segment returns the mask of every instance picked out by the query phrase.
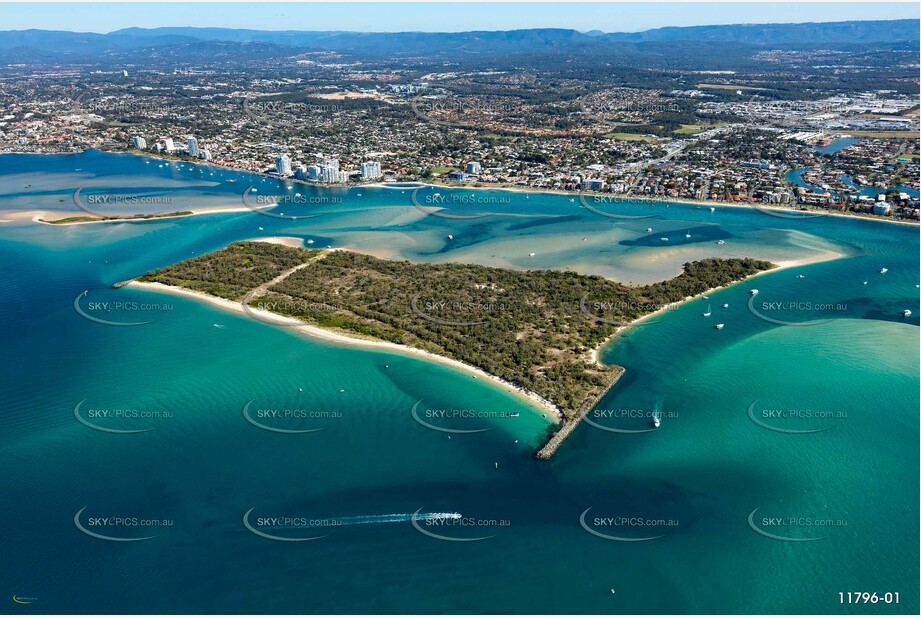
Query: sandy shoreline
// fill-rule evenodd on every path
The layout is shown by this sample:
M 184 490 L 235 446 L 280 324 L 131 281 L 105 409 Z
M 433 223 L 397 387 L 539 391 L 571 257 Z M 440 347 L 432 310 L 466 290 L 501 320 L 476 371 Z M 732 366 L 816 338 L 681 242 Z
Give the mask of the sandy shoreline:
M 568 191 L 557 189 L 548 189 L 502 185 L 488 186 L 468 186 L 455 184 L 411 181 L 402 183 L 386 183 L 378 182 L 360 185 L 375 188 L 405 189 L 409 185 L 415 186 L 461 190 L 486 191 L 501 191 L 528 194 L 543 194 L 567 196 L 578 198 L 582 196 L 589 198 L 599 197 L 610 200 L 621 200 L 642 203 L 646 202 L 659 205 L 692 205 L 711 208 L 740 208 L 744 209 L 798 214 L 806 218 L 818 218 L 826 216 L 907 225 L 918 226 L 920 222 L 865 215 L 844 213 L 818 209 L 805 210 L 768 204 L 758 204 L 742 202 L 737 203 L 721 201 L 702 200 L 689 198 L 674 198 L 652 197 L 607 193 Z M 789 217 L 782 217 L 793 220 Z
M 108 219 L 98 219 L 86 221 L 77 221 L 65 223 L 55 223 L 48 217 L 59 215 L 59 219 L 92 215 L 54 211 L 26 211 L 4 212 L 3 214 L 9 221 L 16 220 L 29 219 L 33 222 L 48 225 L 62 226 L 115 223 L 147 222 L 185 218 L 200 215 L 246 212 L 251 210 L 245 207 L 237 207 L 217 206 L 215 207 L 201 208 L 189 210 L 187 214 L 180 214 L 160 216 L 138 217 L 129 215 L 119 216 Z
M 591 351 L 590 358 L 595 363 L 601 365 L 598 358 L 602 349 L 610 344 L 627 330 L 644 322 L 666 311 L 674 309 L 691 301 L 734 286 L 761 276 L 797 267 L 813 264 L 832 261 L 846 257 L 843 253 L 827 251 L 822 254 L 797 260 L 787 260 L 775 262 L 776 268 L 755 273 L 742 280 L 720 287 L 712 288 L 693 296 L 686 297 L 681 300 L 658 309 L 618 328 L 611 336 L 596 348 Z
M 264 317 L 272 323 L 281 324 L 314 338 L 355 347 L 382 349 L 424 358 L 489 380 L 515 395 L 537 405 L 546 417 L 554 421 L 564 420 L 562 410 L 550 401 L 536 393 L 488 373 L 472 365 L 416 348 L 390 342 L 359 338 L 339 332 L 310 325 L 293 318 L 250 307 L 248 311 L 255 315 Z M 241 304 L 200 292 L 154 282 L 142 282 L 131 280 L 125 287 L 178 295 L 206 302 L 214 306 L 237 313 L 246 315 Z

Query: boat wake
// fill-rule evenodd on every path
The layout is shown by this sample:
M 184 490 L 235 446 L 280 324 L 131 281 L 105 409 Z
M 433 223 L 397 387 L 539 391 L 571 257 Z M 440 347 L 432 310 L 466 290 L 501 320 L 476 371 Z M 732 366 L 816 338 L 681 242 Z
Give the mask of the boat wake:
M 421 513 L 415 514 L 411 513 L 393 514 L 369 515 L 335 518 L 338 525 L 353 525 L 374 524 L 404 522 L 412 521 L 415 517 L 415 521 L 423 521 L 445 519 L 461 519 L 460 513 L 434 512 L 436 513 Z

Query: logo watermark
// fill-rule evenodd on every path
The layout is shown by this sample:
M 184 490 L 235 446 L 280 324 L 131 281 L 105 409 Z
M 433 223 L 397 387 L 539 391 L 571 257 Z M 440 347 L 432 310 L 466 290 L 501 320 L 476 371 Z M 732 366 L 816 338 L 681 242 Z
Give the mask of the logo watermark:
M 581 527 L 592 535 L 609 541 L 626 542 L 642 542 L 655 540 L 665 537 L 665 534 L 658 534 L 651 536 L 638 536 L 648 530 L 679 527 L 678 519 L 654 518 L 639 516 L 629 516 L 621 515 L 602 517 L 595 517 L 588 521 L 587 516 L 593 507 L 589 507 L 581 513 L 579 520 Z M 599 531 L 599 528 L 618 532 L 618 534 L 610 534 Z M 633 534 L 624 536 L 621 533 L 633 532 Z
M 309 419 L 339 420 L 343 415 L 339 412 L 324 410 L 309 410 L 301 408 L 284 408 L 274 407 L 270 408 L 252 407 L 255 400 L 250 400 L 243 406 L 242 413 L 245 420 L 254 426 L 267 431 L 284 434 L 300 434 L 315 433 L 330 428 L 326 426 L 317 428 L 286 428 L 277 426 L 277 423 L 299 423 Z
M 285 530 L 292 531 L 303 531 L 337 527 L 343 525 L 341 520 L 326 518 L 314 518 L 303 516 L 275 516 L 250 518 L 255 506 L 244 513 L 242 521 L 245 528 L 256 535 L 269 540 L 280 542 L 302 542 L 320 540 L 330 535 L 326 534 L 319 536 L 288 536 L 266 532 L 266 530 L 281 531 Z
M 596 428 L 607 432 L 625 434 L 642 434 L 657 431 L 664 420 L 673 420 L 678 418 L 678 411 L 667 412 L 659 410 L 657 405 L 656 408 L 651 410 L 640 408 L 602 408 L 593 410 L 582 418 L 583 421 Z M 606 420 L 604 419 L 623 422 L 633 422 L 644 421 L 648 428 L 642 429 L 624 429 L 610 426 L 598 421 Z
M 481 301 L 453 301 L 429 299 L 421 301 L 421 296 L 416 296 L 411 300 L 410 305 L 412 312 L 427 321 L 446 326 L 473 326 L 485 324 L 490 320 L 462 321 L 453 321 L 436 317 L 431 313 L 442 312 L 448 312 L 452 314 L 472 314 L 477 315 L 482 314 L 493 315 L 497 312 L 506 312 L 510 311 L 510 305 L 505 302 Z
M 87 185 L 83 185 L 74 190 L 72 197 L 73 204 L 80 210 L 92 216 L 103 219 L 122 218 L 127 220 L 160 217 L 171 214 L 167 211 L 153 213 L 133 214 L 104 213 L 98 210 L 99 207 L 110 206 L 116 207 L 121 206 L 126 207 L 171 205 L 173 201 L 172 196 L 147 196 L 136 194 L 115 194 L 111 193 L 82 195 L 83 190 L 87 188 Z
M 754 423 L 763 428 L 780 433 L 791 434 L 807 434 L 818 433 L 830 430 L 832 426 L 813 429 L 790 429 L 778 427 L 765 421 L 804 420 L 817 420 L 826 421 L 830 419 L 840 419 L 847 418 L 847 413 L 843 411 L 823 411 L 806 408 L 762 408 L 756 411 L 755 407 L 758 402 L 756 399 L 748 408 L 748 416 Z
M 174 306 L 170 303 L 145 303 L 134 301 L 89 301 L 85 310 L 81 304 L 81 300 L 89 295 L 89 291 L 85 290 L 74 298 L 73 307 L 77 314 L 86 319 L 101 324 L 115 326 L 138 326 L 152 323 L 156 320 L 151 320 L 136 322 L 128 322 L 109 320 L 98 317 L 90 312 L 97 314 L 108 315 L 129 314 L 139 312 L 159 312 L 172 311 Z
M 509 519 L 481 519 L 463 516 L 458 513 L 433 513 L 425 515 L 420 515 L 422 508 L 414 512 L 411 521 L 413 527 L 423 535 L 439 540 L 449 542 L 474 542 L 494 538 L 496 534 L 485 536 L 456 536 L 443 533 L 450 532 L 455 533 L 466 530 L 479 530 L 483 528 L 503 528 L 512 525 Z
M 126 421 L 133 422 L 140 420 L 146 423 L 156 420 L 168 420 L 173 418 L 173 412 L 158 410 L 151 410 L 129 407 L 89 407 L 84 411 L 80 410 L 86 400 L 78 402 L 74 408 L 73 413 L 77 421 L 90 428 L 100 432 L 116 434 L 137 434 L 155 430 L 154 427 L 131 429 L 118 429 L 97 424 L 91 421 L 97 420 L 122 422 Z
M 153 519 L 131 516 L 88 517 L 85 524 L 81 521 L 81 517 L 87 507 L 83 507 L 75 514 L 73 520 L 76 527 L 79 531 L 96 539 L 115 542 L 135 542 L 149 540 L 155 538 L 160 535 L 147 536 L 114 536 L 110 533 L 122 530 L 124 535 L 128 535 L 131 531 L 142 529 L 172 527 L 174 522 L 170 519 Z M 93 531 L 95 530 L 104 531 L 109 534 Z
M 254 300 L 257 294 L 265 293 L 265 288 L 258 288 L 249 292 L 241 301 L 241 307 L 246 315 L 254 319 L 273 326 L 281 326 L 298 328 L 306 324 L 294 317 L 286 317 L 286 314 L 302 315 L 314 313 L 318 314 L 338 311 L 342 308 L 337 305 L 296 300 Z
M 798 322 L 769 317 L 764 312 L 772 311 L 789 313 L 794 312 L 806 312 L 813 313 L 817 311 L 828 312 L 842 312 L 847 311 L 847 303 L 825 303 L 799 299 L 773 302 L 767 301 L 762 301 L 756 304 L 756 299 L 759 295 L 758 290 L 752 290 L 748 302 L 749 311 L 758 318 L 773 324 L 798 327 L 814 326 L 831 322 L 832 318 L 826 319 Z
M 505 196 L 473 195 L 451 191 L 444 194 L 437 192 L 424 196 L 420 201 L 419 192 L 430 187 L 420 186 L 413 190 L 410 195 L 410 199 L 413 206 L 424 214 L 441 218 L 455 220 L 466 220 L 479 219 L 491 216 L 501 216 L 502 213 L 487 212 L 464 215 L 447 213 L 442 211 L 452 206 L 465 207 L 472 205 L 498 205 L 510 203 L 510 198 Z
M 294 118 L 301 118 L 306 114 L 332 114 L 342 111 L 343 107 L 338 105 L 297 102 L 272 99 L 262 96 L 248 96 L 243 99 L 241 104 L 244 115 L 254 122 L 260 124 L 271 124 L 275 122 L 289 122 Z
M 432 408 L 422 407 L 423 400 L 419 399 L 411 408 L 411 416 L 414 421 L 422 426 L 435 431 L 452 434 L 472 434 L 486 432 L 495 428 L 491 427 L 468 429 L 458 429 L 443 427 L 429 422 L 423 419 L 435 420 L 474 421 L 518 416 L 518 413 L 514 413 L 490 411 L 483 411 L 466 408 Z
M 793 195 L 785 193 L 771 196 L 765 201 L 756 202 L 750 199 L 747 203 L 750 207 L 762 213 L 773 217 L 785 219 L 811 219 L 828 216 L 829 213 L 825 213 L 802 210 L 796 210 L 796 202 Z M 795 213 L 790 211 L 795 209 Z
M 640 313 L 637 319 L 643 315 L 663 311 L 672 310 L 678 307 L 679 303 L 657 303 L 632 299 L 597 300 L 589 301 L 590 293 L 586 293 L 579 301 L 579 308 L 582 313 L 597 322 L 615 326 L 627 326 L 635 320 L 619 320 L 603 317 L 604 313 L 623 315 L 627 313 Z M 655 323 L 660 320 L 653 319 L 640 321 L 635 325 L 642 326 Z
M 259 192 L 255 185 L 251 185 L 242 193 L 242 202 L 245 207 L 253 212 L 261 215 L 278 219 L 299 220 L 319 217 L 325 213 L 317 213 L 297 215 L 292 215 L 281 212 L 275 213 L 268 210 L 280 207 L 286 208 L 290 207 L 295 208 L 307 206 L 313 207 L 319 205 L 334 205 L 343 203 L 343 198 L 332 196 L 306 196 L 299 193 L 291 194 L 267 195 L 252 195 Z
M 649 204 L 666 203 L 670 201 L 666 198 L 633 198 L 611 194 L 599 194 L 581 190 L 578 195 L 580 204 L 587 210 L 595 214 L 609 218 L 633 220 L 652 218 L 659 216 L 658 214 L 640 215 L 624 215 L 610 212 L 604 208 L 618 207 L 625 205 L 636 205 L 640 203 Z
M 792 530 L 800 530 L 807 531 L 846 527 L 848 523 L 846 519 L 808 516 L 760 517 L 756 519 L 755 515 L 762 507 L 758 507 L 749 514 L 747 519 L 749 527 L 758 534 L 773 540 L 789 542 L 809 542 L 822 540 L 828 538 L 828 535 L 818 536 L 788 536 L 784 534 L 776 534 L 767 530 L 774 530 L 785 533 Z

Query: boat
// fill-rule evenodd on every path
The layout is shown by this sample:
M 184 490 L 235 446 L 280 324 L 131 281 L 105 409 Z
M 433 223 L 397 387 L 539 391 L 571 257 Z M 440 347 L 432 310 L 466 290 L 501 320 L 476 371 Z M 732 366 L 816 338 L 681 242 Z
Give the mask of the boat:
M 230 183 L 236 183 L 236 179 L 228 179 L 227 182 Z
M 690 233 L 686 233 L 685 236 L 685 238 L 691 238 L 691 234 Z
M 710 305 L 709 304 L 706 312 L 702 314 L 704 317 L 708 317 L 712 314 Z
M 448 240 L 453 240 L 454 238 L 452 234 L 449 234 L 447 237 Z
M 258 226 L 258 230 L 263 232 L 264 228 L 260 226 L 259 228 Z
M 532 257 L 536 255 L 536 253 L 532 252 L 528 254 L 530 255 L 528 256 Z
M 715 208 L 713 207 L 711 207 L 710 210 L 711 213 L 715 212 Z
M 652 425 L 655 429 L 656 428 L 660 427 L 661 423 L 660 414 L 659 412 L 654 412 L 653 414 L 652 421 Z
M 718 323 L 720 324 L 716 324 L 715 327 L 716 329 L 720 329 L 724 328 L 724 324 L 722 323 Z
M 660 240 L 664 242 L 668 242 L 668 237 L 661 237 Z
M 649 227 L 647 229 L 646 227 L 646 232 L 649 233 L 651 233 L 653 230 L 653 228 Z
M 751 289 L 749 293 L 753 296 L 758 294 L 760 290 L 756 289 Z
M 805 277 L 805 275 L 801 274 L 797 276 L 797 278 L 802 279 L 806 278 Z
M 882 274 L 886 274 L 884 273 L 888 272 L 888 268 L 883 267 L 879 272 Z
M 308 239 L 307 242 L 307 244 L 314 244 L 315 241 L 312 239 Z
M 716 244 L 719 245 L 724 245 L 725 243 L 725 241 L 721 239 L 722 240 L 718 240 Z
M 724 308 L 728 308 L 729 306 L 729 304 L 727 303 L 725 303 L 721 306 Z
M 905 317 L 909 317 L 913 314 L 912 313 L 911 311 L 906 309 L 901 312 L 901 315 Z
M 510 418 L 519 417 L 521 413 L 517 412 L 512 412 L 510 413 L 503 414 L 504 417 Z
M 866 278 L 865 281 L 864 280 L 863 284 L 866 285 L 868 284 L 868 280 Z

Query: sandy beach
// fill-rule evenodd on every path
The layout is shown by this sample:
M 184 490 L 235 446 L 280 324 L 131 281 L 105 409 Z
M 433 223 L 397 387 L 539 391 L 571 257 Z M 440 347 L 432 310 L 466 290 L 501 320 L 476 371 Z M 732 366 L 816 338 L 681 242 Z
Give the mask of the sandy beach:
M 381 349 L 421 357 L 468 373 L 491 381 L 505 390 L 538 406 L 547 418 L 554 421 L 563 420 L 562 410 L 550 401 L 540 395 L 465 363 L 426 351 L 395 343 L 377 340 L 358 338 L 353 335 L 309 325 L 295 319 L 251 307 L 247 310 L 254 315 L 264 317 L 274 323 L 287 326 L 310 337 L 349 346 L 373 349 Z M 214 306 L 237 313 L 246 315 L 241 304 L 207 294 L 178 287 L 152 282 L 142 282 L 131 280 L 125 287 L 178 295 L 206 302 Z

